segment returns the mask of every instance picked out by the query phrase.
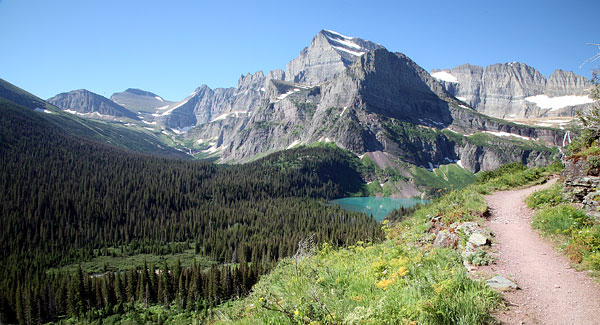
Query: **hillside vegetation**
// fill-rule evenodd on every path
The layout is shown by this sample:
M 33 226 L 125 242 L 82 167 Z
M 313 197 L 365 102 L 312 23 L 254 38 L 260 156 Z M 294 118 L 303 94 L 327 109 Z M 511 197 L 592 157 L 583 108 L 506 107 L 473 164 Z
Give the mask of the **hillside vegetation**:
M 468 277 L 459 253 L 451 249 L 433 247 L 429 230 L 432 218 L 440 217 L 444 224 L 468 221 L 480 221 L 487 208 L 483 194 L 497 190 L 543 182 L 553 173 L 560 171 L 560 164 L 542 168 L 528 169 L 518 164 L 510 164 L 495 172 L 486 173 L 479 177 L 477 184 L 460 191 L 454 191 L 420 209 L 400 223 L 383 225 L 387 240 L 378 244 L 360 242 L 349 247 L 336 249 L 324 244 L 295 258 L 284 259 L 270 274 L 262 278 L 247 298 L 227 304 L 213 312 L 212 317 L 216 322 L 245 324 L 264 323 L 386 323 L 465 324 L 486 323 L 492 321 L 490 314 L 501 302 L 499 295 L 481 282 Z
M 245 165 L 221 166 L 201 162 L 157 158 L 133 153 L 66 133 L 38 113 L 7 102 L 0 102 L 0 227 L 5 230 L 0 235 L 0 321 L 5 322 L 46 322 L 69 316 L 81 320 L 100 319 L 135 308 L 136 303 L 174 305 L 195 310 L 203 310 L 233 296 L 243 295 L 257 279 L 277 261 L 294 253 L 299 240 L 312 235 L 316 243 L 326 242 L 336 246 L 350 245 L 358 241 L 378 241 L 382 236 L 378 224 L 368 216 L 328 205 L 326 200 L 360 190 L 362 183 L 360 176 L 342 150 L 330 147 L 305 147 L 275 154 Z M 152 264 L 140 264 L 139 257 L 144 255 L 192 257 L 198 261 L 185 261 L 183 270 L 174 259 L 148 259 Z M 98 260 L 106 262 L 100 275 L 88 276 L 87 272 L 98 272 Z M 117 265 L 107 263 L 117 258 L 126 259 Z M 180 269 L 172 274 L 163 270 Z M 94 267 L 87 270 L 80 265 Z

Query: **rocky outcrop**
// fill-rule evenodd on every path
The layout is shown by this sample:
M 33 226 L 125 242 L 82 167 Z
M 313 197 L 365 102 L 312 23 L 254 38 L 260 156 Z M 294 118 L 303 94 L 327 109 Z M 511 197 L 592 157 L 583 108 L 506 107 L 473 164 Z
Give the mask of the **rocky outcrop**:
M 571 197 L 574 201 L 582 204 L 583 208 L 587 211 L 588 215 L 594 216 L 598 220 L 600 220 L 600 177 L 596 168 L 592 168 L 589 162 L 584 158 L 571 158 L 563 161 L 565 167 L 561 175 L 564 179 L 565 190 Z
M 175 102 L 165 100 L 161 97 L 151 92 L 138 89 L 130 88 L 122 92 L 114 93 L 110 99 L 114 102 L 134 112 L 144 112 L 155 113 L 158 108 L 169 106 Z
M 136 114 L 108 99 L 102 96 L 84 89 L 81 89 L 59 94 L 47 100 L 50 103 L 64 110 L 67 110 L 88 116 L 97 117 L 124 117 L 132 119 L 138 119 Z
M 479 112 L 495 117 L 504 118 L 518 118 L 560 116 L 574 116 L 576 109 L 586 109 L 592 101 L 587 96 L 589 92 L 588 80 L 584 77 L 576 75 L 572 72 L 557 70 L 547 79 L 534 68 L 522 63 L 512 62 L 513 63 L 497 64 L 491 65 L 484 68 L 468 64 L 458 66 L 452 69 L 440 70 L 433 70 L 432 75 L 438 78 L 447 91 L 463 101 Z

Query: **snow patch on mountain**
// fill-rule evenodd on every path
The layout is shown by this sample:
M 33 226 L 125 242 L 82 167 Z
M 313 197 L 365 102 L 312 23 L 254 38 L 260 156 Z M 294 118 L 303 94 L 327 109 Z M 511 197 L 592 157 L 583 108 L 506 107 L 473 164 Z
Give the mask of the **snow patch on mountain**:
M 239 115 L 243 115 L 248 114 L 248 111 L 233 111 L 231 112 L 225 113 L 218 116 L 210 121 L 211 122 L 213 122 L 226 119 L 226 118 L 231 116 L 237 118 L 241 116 Z
M 440 80 L 453 83 L 458 83 L 458 79 L 453 75 L 450 73 L 446 71 L 437 71 L 439 72 L 432 73 L 431 76 L 439 80 Z
M 526 140 L 532 140 L 532 138 L 519 135 L 511 133 L 505 132 L 484 131 L 483 131 L 483 133 L 486 133 L 501 137 L 514 137 Z
M 555 110 L 570 106 L 574 106 L 578 105 L 587 104 L 594 102 L 595 101 L 587 96 L 567 96 L 549 97 L 546 95 L 539 95 L 535 96 L 531 96 L 524 99 L 527 101 L 535 104 L 541 108 Z

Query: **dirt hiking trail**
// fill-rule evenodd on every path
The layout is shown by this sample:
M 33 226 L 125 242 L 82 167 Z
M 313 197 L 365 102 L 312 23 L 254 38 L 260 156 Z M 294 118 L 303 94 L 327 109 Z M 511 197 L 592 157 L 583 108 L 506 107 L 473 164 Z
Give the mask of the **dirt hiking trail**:
M 498 320 L 505 324 L 600 324 L 600 285 L 584 272 L 579 272 L 572 268 L 567 257 L 559 253 L 530 226 L 530 219 L 533 213 L 523 201 L 532 192 L 551 186 L 557 180 L 553 180 L 545 184 L 524 189 L 499 192 L 486 196 L 492 215 L 485 225 L 495 234 L 494 245 L 496 264 L 480 269 L 493 275 L 500 274 L 516 282 L 520 289 L 506 292 L 505 297 L 509 308 L 494 313 Z

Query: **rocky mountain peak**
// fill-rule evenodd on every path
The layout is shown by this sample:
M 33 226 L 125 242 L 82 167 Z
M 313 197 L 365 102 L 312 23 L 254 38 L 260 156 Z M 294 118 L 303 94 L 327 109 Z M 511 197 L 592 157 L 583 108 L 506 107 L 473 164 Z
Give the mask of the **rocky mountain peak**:
M 136 88 L 129 88 L 125 90 L 126 93 L 130 93 L 135 95 L 144 96 L 155 97 L 159 97 L 159 96 L 151 92 Z
M 248 73 L 245 75 L 241 75 L 238 81 L 237 89 L 243 91 L 247 90 L 248 88 L 252 88 L 257 86 L 258 85 L 262 86 L 264 82 L 265 78 L 263 71 L 259 71 L 253 74 Z
M 299 56 L 288 64 L 286 68 L 285 81 L 304 84 L 312 86 L 330 80 L 361 56 L 369 51 L 383 47 L 375 43 L 358 38 L 346 36 L 330 30 L 321 30 L 313 39 L 310 45 L 301 51 Z
M 556 69 L 550 76 L 547 81 L 545 93 L 549 96 L 557 96 L 580 95 L 589 95 L 589 81 L 585 77 L 577 75 L 571 71 L 567 71 Z
M 374 49 L 383 48 L 380 45 L 369 41 L 354 37 L 349 37 L 330 30 L 321 30 L 318 35 L 324 36 L 326 41 L 330 44 L 332 48 L 338 52 L 343 58 L 351 62 L 355 61 L 356 58 Z
M 173 103 L 164 99 L 160 96 L 152 92 L 134 88 L 129 88 L 122 92 L 115 93 L 109 98 L 114 102 L 132 111 L 141 112 L 154 113 L 158 108 L 167 106 Z

